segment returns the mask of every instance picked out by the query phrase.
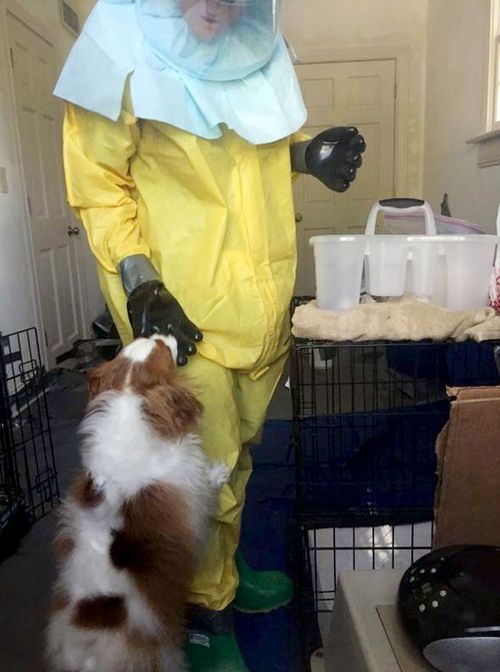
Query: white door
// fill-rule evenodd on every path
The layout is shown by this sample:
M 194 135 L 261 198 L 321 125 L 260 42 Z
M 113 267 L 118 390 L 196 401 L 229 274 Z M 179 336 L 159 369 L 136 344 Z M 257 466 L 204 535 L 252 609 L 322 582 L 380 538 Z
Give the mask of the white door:
M 35 269 L 38 281 L 49 366 L 53 365 L 58 357 L 71 349 L 75 340 L 82 337 L 82 296 L 78 273 L 77 259 L 79 255 L 77 242 L 80 230 L 66 205 L 62 165 L 61 130 L 62 106 L 52 95 L 56 74 L 54 47 L 27 25 L 8 12 L 8 32 L 22 163 L 27 193 L 30 224 L 35 255 Z
M 296 66 L 309 116 L 305 131 L 313 136 L 331 126 L 355 125 L 366 139 L 367 147 L 362 166 L 355 181 L 347 192 L 340 194 L 330 191 L 316 179 L 309 176 L 300 178 L 295 184 L 295 198 L 299 259 L 296 288 L 296 294 L 314 295 L 315 289 L 313 252 L 308 242 L 311 236 L 338 233 L 363 233 L 370 208 L 377 199 L 394 196 L 395 112 L 396 81 L 394 60 L 374 61 L 312 64 Z

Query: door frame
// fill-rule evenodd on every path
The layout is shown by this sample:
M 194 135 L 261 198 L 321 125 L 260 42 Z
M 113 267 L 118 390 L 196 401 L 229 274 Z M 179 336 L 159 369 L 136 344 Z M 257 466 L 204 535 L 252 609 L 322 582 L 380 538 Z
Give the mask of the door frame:
M 8 20 L 9 14 L 35 32 L 54 49 L 54 54 L 58 55 L 56 34 L 15 0 L 0 0 L 0 36 L 3 35 L 3 47 L 0 54 L 6 61 L 8 74 L 6 91 L 11 114 L 10 126 L 13 133 L 18 176 L 20 188 L 18 202 L 25 246 L 28 273 L 31 287 L 36 326 L 39 333 L 41 355 L 45 368 L 49 366 L 41 299 L 41 291 L 37 273 L 35 248 L 28 207 L 27 190 L 22 158 L 20 130 L 16 107 L 14 75 L 10 63 Z M 75 275 L 79 305 L 79 316 L 82 335 L 87 333 L 88 305 L 88 298 L 84 288 L 82 272 L 79 261 L 81 257 L 78 253 L 75 257 L 76 264 Z
M 16 176 L 19 187 L 17 202 L 19 212 L 27 264 L 27 271 L 31 288 L 31 297 L 34 311 L 35 325 L 38 331 L 41 355 L 44 366 L 48 365 L 47 351 L 44 334 L 45 334 L 41 303 L 39 283 L 35 269 L 35 249 L 29 219 L 26 185 L 21 155 L 20 134 L 15 102 L 13 73 L 10 64 L 10 56 L 8 32 L 8 14 L 10 13 L 26 24 L 26 11 L 13 0 L 0 0 L 0 39 L 1 55 L 6 65 L 7 78 L 5 78 L 7 107 L 10 113 L 8 125 L 13 138 L 14 156 L 16 167 Z M 33 24 L 37 24 L 36 19 Z M 38 31 L 38 26 L 34 29 Z
M 408 165 L 409 157 L 409 83 L 410 44 L 402 43 L 379 45 L 324 47 L 306 47 L 297 49 L 298 65 L 344 62 L 362 61 L 395 60 L 396 74 L 395 111 L 395 145 L 394 168 L 394 194 L 412 196 L 419 197 L 423 189 L 423 140 L 424 126 L 422 126 L 421 151 L 421 164 L 419 168 L 418 184 L 413 187 L 411 195 L 409 191 Z

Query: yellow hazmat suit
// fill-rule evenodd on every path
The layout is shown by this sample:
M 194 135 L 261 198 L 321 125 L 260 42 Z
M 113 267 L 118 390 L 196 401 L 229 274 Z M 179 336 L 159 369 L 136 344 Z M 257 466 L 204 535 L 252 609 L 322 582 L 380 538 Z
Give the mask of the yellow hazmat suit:
M 251 469 L 248 447 L 260 431 L 271 396 L 282 373 L 288 347 L 288 307 L 295 279 L 296 248 L 290 155 L 290 142 L 304 140 L 303 135 L 264 145 L 253 145 L 223 126 L 222 138 L 207 140 L 164 123 L 136 119 L 127 95 L 124 108 L 117 123 L 68 103 L 64 128 L 64 156 L 69 201 L 84 223 L 93 253 L 97 258 L 100 284 L 124 344 L 132 339 L 122 284 L 116 268 L 121 260 L 133 254 L 147 254 L 168 290 L 176 297 L 190 319 L 202 330 L 205 338 L 185 369 L 205 407 L 202 434 L 205 451 L 211 459 L 226 461 L 233 474 L 221 493 L 219 511 L 203 564 L 195 580 L 190 601 L 220 611 L 233 601 L 238 582 L 234 554 L 238 545 L 245 488 Z

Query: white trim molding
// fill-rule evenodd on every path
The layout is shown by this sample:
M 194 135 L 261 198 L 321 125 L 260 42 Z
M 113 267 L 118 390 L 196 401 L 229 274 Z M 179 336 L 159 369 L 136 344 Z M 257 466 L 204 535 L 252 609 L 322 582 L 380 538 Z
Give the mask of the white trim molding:
M 8 74 L 4 82 L 5 88 L 5 99 L 9 114 L 8 124 L 14 140 L 16 180 L 20 187 L 17 191 L 18 208 L 20 213 L 26 258 L 26 272 L 28 276 L 31 290 L 31 298 L 34 314 L 34 327 L 38 330 L 43 365 L 48 366 L 47 350 L 44 335 L 45 331 L 42 313 L 40 289 L 35 268 L 35 248 L 29 221 L 28 204 L 26 196 L 27 192 L 22 162 L 19 129 L 15 107 L 14 81 L 10 64 L 7 68 Z M 43 24 L 32 17 L 14 0 L 0 0 L 0 52 L 8 65 L 12 62 L 8 34 L 8 14 L 30 26 L 45 40 L 49 42 L 53 37 Z
M 498 104 L 500 74 L 499 70 L 500 30 L 500 0 L 490 0 L 490 12 L 489 41 L 485 56 L 483 82 L 483 124 L 484 132 L 468 140 L 466 144 L 477 145 L 477 164 L 479 168 L 485 168 L 500 165 L 500 122 L 496 120 L 496 108 Z
M 483 168 L 500 165 L 500 129 L 496 129 L 475 137 L 466 142 L 469 144 L 474 144 L 478 146 L 478 167 Z
M 0 72 L 3 80 L 0 84 L 0 88 L 5 87 L 5 95 L 9 117 L 8 122 L 15 149 L 15 169 L 16 173 L 18 206 L 22 226 L 26 259 L 26 271 L 29 277 L 34 315 L 34 325 L 39 332 L 43 363 L 47 366 L 49 362 L 44 335 L 45 331 L 40 288 L 36 270 L 36 259 L 35 246 L 28 208 L 27 190 L 23 167 L 20 130 L 15 105 L 15 83 L 12 69 L 9 65 L 5 70 L 5 76 Z M 52 30 L 15 0 L 0 0 L 0 58 L 4 59 L 6 63 L 11 63 L 11 56 L 8 35 L 8 20 L 11 16 L 28 27 L 56 50 L 58 34 Z M 79 320 L 81 324 L 82 334 L 88 327 L 88 299 L 83 283 L 83 276 L 79 264 L 76 264 L 76 272 L 77 292 L 79 299 Z

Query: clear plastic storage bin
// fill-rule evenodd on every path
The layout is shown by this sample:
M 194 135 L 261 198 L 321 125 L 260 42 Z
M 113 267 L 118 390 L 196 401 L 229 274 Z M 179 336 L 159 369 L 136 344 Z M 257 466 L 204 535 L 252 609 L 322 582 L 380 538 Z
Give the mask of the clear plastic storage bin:
M 435 219 L 429 203 L 413 199 L 392 199 L 377 202 L 373 207 L 368 219 L 365 236 L 316 236 L 309 240 L 314 249 L 318 308 L 326 310 L 339 311 L 348 310 L 359 303 L 364 263 L 366 292 L 376 297 L 400 297 L 406 294 L 413 294 L 418 298 L 454 310 L 466 310 L 488 306 L 491 277 L 500 236 L 475 234 L 467 235 L 436 235 Z M 376 229 L 378 214 L 393 215 L 401 213 L 424 215 L 426 235 L 376 235 Z

